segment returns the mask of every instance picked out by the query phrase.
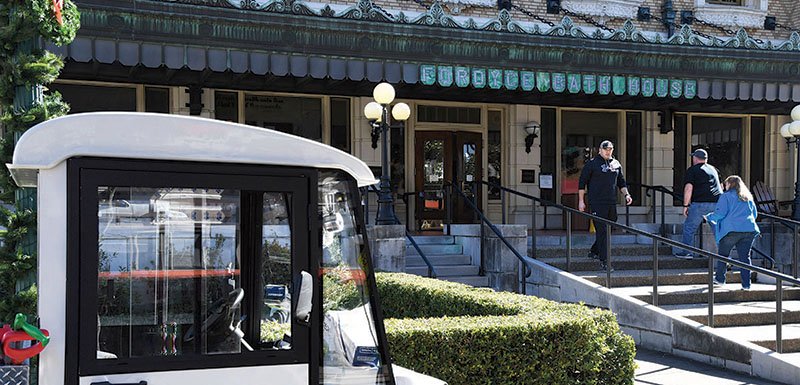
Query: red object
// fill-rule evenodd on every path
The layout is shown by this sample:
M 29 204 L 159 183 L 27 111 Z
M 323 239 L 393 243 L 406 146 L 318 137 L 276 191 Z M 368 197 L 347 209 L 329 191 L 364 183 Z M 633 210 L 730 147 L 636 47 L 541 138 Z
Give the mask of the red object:
M 2 341 L 3 352 L 11 364 L 17 365 L 28 359 L 38 355 L 43 350 L 45 346 L 35 338 L 23 331 L 13 331 L 9 325 L 4 325 L 0 330 L 0 341 Z M 30 341 L 32 346 L 25 348 L 14 348 L 13 343 Z M 42 332 L 45 336 L 49 336 L 49 332 L 42 328 Z
M 59 25 L 63 25 L 62 14 L 63 4 L 63 0 L 52 0 L 54 8 L 54 13 L 57 21 Z
M 564 194 L 573 194 L 578 192 L 579 181 L 576 179 L 566 179 L 562 181 L 562 189 L 561 193 Z

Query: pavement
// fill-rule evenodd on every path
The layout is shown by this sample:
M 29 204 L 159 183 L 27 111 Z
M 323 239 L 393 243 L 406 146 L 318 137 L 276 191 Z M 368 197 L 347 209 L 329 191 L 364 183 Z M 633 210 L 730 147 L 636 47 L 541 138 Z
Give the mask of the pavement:
M 644 349 L 637 347 L 636 362 L 638 366 L 635 373 L 635 385 L 691 385 L 695 384 L 710 385 L 780 385 L 780 383 L 761 379 L 740 373 L 731 371 L 668 354 Z

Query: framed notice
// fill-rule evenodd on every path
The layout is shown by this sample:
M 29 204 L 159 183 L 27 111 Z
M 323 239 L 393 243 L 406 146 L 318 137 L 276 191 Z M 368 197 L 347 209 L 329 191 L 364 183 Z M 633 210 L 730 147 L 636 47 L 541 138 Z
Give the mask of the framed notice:
M 553 189 L 553 175 L 551 174 L 540 174 L 539 179 L 539 184 L 541 189 Z

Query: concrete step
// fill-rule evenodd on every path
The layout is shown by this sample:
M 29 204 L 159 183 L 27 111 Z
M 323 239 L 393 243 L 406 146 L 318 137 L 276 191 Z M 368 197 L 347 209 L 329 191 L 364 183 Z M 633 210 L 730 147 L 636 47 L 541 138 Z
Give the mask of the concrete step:
M 750 326 L 757 325 L 774 325 L 776 321 L 776 301 L 753 302 L 742 302 L 715 304 L 714 309 L 714 327 Z M 690 304 L 666 305 L 661 307 L 674 315 L 685 317 L 704 324 L 708 325 L 708 305 L 704 304 Z M 800 323 L 800 301 L 782 301 L 782 318 L 784 323 Z
M 488 276 L 482 276 L 474 275 L 472 276 L 466 276 L 440 277 L 440 279 L 447 281 L 461 283 L 475 287 L 489 287 L 489 280 Z
M 426 256 L 439 255 L 455 255 L 463 253 L 463 248 L 461 245 L 453 244 L 451 245 L 419 245 L 421 250 Z M 406 247 L 406 256 L 418 256 L 419 254 L 415 247 Z
M 438 244 L 440 245 L 445 244 L 455 244 L 455 237 L 446 235 L 438 235 L 434 236 L 430 235 L 424 236 L 413 236 L 414 241 L 419 245 Z M 406 245 L 411 245 L 410 241 L 406 240 Z
M 467 255 L 433 255 L 429 256 L 425 255 L 434 267 L 438 266 L 455 265 L 467 265 L 471 264 L 471 257 Z M 415 256 L 406 256 L 406 267 L 427 266 L 421 256 L 415 255 Z
M 775 297 L 775 285 L 753 283 L 749 291 L 741 290 L 741 286 L 735 282 L 721 287 L 714 288 L 714 297 L 715 303 L 757 301 L 772 301 Z M 708 284 L 692 284 L 690 285 L 675 285 L 659 286 L 659 305 L 667 305 L 697 303 L 708 303 Z M 652 304 L 652 286 L 638 286 L 636 287 L 625 287 L 611 288 L 616 294 L 630 296 Z M 800 288 L 787 287 L 783 289 L 785 300 L 800 300 Z
M 437 277 L 469 276 L 478 274 L 479 270 L 479 266 L 467 265 L 459 265 L 455 266 L 434 266 Z M 427 276 L 428 272 L 427 266 L 418 266 L 414 267 L 408 267 L 405 269 L 406 273 L 418 275 Z
M 620 255 L 612 254 L 611 259 L 612 266 L 617 270 L 652 270 L 653 266 L 652 259 L 652 255 Z M 658 260 L 659 270 L 664 269 L 696 269 L 707 268 L 708 263 L 707 259 L 702 259 L 698 258 L 690 260 L 680 259 L 670 255 L 660 255 Z M 600 266 L 597 260 L 591 259 L 586 257 L 586 253 L 576 255 L 574 253 L 571 260 L 570 272 L 574 273 L 584 271 L 598 271 Z M 562 256 L 554 257 L 537 258 L 541 261 L 562 270 L 566 270 L 566 258 Z
M 622 255 L 645 255 L 652 256 L 653 250 L 652 246 L 629 244 L 612 244 L 611 251 L 612 257 Z M 537 247 L 536 254 L 538 259 L 549 258 L 565 257 L 567 253 L 566 246 L 558 246 L 556 247 L 549 246 L 545 247 Z M 591 247 L 591 243 L 587 245 L 578 246 L 573 244 L 572 253 L 572 257 L 586 257 Z M 668 256 L 673 256 L 670 247 L 659 247 L 659 255 Z
M 682 269 L 662 269 L 660 268 L 658 272 L 658 285 L 674 285 L 703 284 L 707 283 L 708 277 L 708 273 L 707 269 L 700 268 Z M 616 271 L 612 273 L 612 287 L 633 286 L 641 286 L 652 285 L 652 270 L 620 270 L 615 267 Z M 577 271 L 573 273 L 595 283 L 604 285 L 606 280 L 606 276 L 605 272 L 598 269 L 594 271 Z M 739 272 L 729 272 L 726 278 L 726 282 L 731 283 L 741 283 L 741 278 Z
M 761 325 L 715 328 L 721 335 L 730 338 L 740 340 L 746 340 L 761 346 L 772 350 L 776 350 L 776 326 L 774 325 Z M 800 352 L 800 323 L 792 323 L 790 324 L 783 324 L 782 330 L 783 352 L 792 353 Z

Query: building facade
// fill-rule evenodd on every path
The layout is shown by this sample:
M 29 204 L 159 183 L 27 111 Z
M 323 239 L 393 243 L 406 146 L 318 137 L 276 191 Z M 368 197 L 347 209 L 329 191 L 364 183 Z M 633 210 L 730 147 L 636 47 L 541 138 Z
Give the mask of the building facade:
M 47 47 L 67 59 L 61 79 L 52 86 L 72 105 L 72 112 L 115 110 L 195 115 L 265 127 L 324 142 L 361 158 L 380 172 L 380 148 L 372 148 L 371 127 L 362 112 L 377 82 L 390 82 L 397 90 L 397 100 L 410 104 L 412 113 L 405 126 L 390 129 L 391 182 L 408 203 L 398 202 L 398 216 L 418 229 L 438 228 L 446 213 L 442 186 L 449 181 L 467 189 L 481 179 L 560 203 L 575 205 L 580 168 L 602 140 L 612 140 L 634 194 L 633 221 L 650 218 L 652 198 L 638 184 L 682 189 L 682 177 L 694 148 L 705 148 L 723 176 L 738 174 L 751 184 L 760 181 L 771 187 L 780 201 L 793 198 L 797 159 L 778 132 L 800 99 L 800 3 L 792 0 L 376 0 L 312 2 L 297 0 L 104 0 L 79 0 L 82 26 L 75 41 L 67 47 Z M 493 219 L 500 219 L 502 202 L 497 188 L 478 188 L 478 201 Z M 531 223 L 531 202 L 510 197 L 505 203 L 512 222 Z M 550 228 L 562 227 L 561 213 L 541 213 Z M 456 221 L 471 221 L 469 211 L 454 204 Z

